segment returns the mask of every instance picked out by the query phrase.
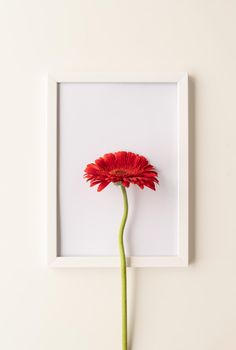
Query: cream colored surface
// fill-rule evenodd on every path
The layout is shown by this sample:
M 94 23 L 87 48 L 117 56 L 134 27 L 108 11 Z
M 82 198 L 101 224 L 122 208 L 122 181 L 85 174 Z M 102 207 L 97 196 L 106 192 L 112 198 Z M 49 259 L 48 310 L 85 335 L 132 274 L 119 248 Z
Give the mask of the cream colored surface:
M 78 350 L 120 350 L 120 288 L 119 271 L 114 269 L 49 270 L 45 264 L 45 236 L 43 232 L 42 207 L 42 122 L 45 109 L 42 76 L 48 71 L 123 71 L 188 71 L 192 78 L 190 82 L 191 146 L 191 251 L 192 263 L 189 268 L 174 268 L 142 269 L 129 272 L 130 350 L 236 350 L 236 229 L 235 200 L 236 158 L 235 154 L 236 142 L 235 134 L 236 122 L 235 84 L 236 78 L 236 5 L 236 1 L 190 0 L 181 1 L 121 0 L 54 1 L 0 0 L 1 83 L 0 126 L 1 192 L 0 245 L 1 249 L 0 348 L 6 350 Z

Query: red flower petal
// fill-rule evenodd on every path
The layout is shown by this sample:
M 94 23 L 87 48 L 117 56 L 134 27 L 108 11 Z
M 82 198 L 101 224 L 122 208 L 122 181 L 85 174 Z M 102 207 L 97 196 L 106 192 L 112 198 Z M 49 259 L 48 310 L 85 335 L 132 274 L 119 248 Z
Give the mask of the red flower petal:
M 98 192 L 102 191 L 109 183 L 110 182 L 104 182 L 100 183 L 100 184 L 97 189 Z

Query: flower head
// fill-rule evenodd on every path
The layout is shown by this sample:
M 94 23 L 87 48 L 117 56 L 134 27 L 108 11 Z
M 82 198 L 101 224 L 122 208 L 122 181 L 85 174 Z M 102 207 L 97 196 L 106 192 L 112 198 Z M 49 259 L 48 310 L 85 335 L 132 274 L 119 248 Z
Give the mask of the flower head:
M 159 184 L 158 178 L 158 174 L 154 167 L 151 165 L 145 157 L 131 152 L 120 151 L 118 152 L 105 154 L 104 156 L 99 158 L 93 163 L 87 165 L 84 176 L 90 182 L 90 186 L 99 185 L 97 189 L 99 191 L 103 190 L 109 183 L 121 184 L 126 187 L 129 187 L 130 183 L 137 185 L 142 189 L 146 186 L 155 191 L 155 183 Z

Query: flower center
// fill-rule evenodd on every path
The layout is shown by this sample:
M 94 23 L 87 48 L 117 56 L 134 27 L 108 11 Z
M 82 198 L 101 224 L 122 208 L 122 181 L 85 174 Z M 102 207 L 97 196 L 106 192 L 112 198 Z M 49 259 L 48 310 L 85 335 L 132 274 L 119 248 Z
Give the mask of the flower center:
M 124 170 L 120 169 L 115 169 L 110 172 L 112 175 L 121 176 L 126 174 L 128 173 Z

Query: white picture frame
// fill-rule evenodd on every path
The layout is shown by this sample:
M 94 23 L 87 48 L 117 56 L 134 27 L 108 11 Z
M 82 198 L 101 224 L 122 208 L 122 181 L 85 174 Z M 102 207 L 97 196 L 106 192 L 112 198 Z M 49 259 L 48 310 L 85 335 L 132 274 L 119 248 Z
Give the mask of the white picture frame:
M 91 83 L 176 83 L 177 85 L 178 147 L 178 177 L 179 181 L 178 186 L 178 254 L 171 256 L 132 256 L 127 258 L 127 267 L 161 267 L 188 266 L 188 231 L 189 227 L 188 220 L 188 175 L 189 177 L 188 144 L 188 77 L 187 73 L 162 74 L 151 73 L 123 74 L 85 74 L 61 74 L 51 75 L 47 77 L 47 103 L 46 126 L 47 143 L 46 168 L 46 195 L 47 199 L 46 204 L 46 209 L 47 251 L 47 261 L 49 266 L 62 268 L 69 267 L 120 267 L 119 256 L 73 256 L 59 256 L 58 253 L 58 84 L 63 83 L 80 83 L 82 82 Z

